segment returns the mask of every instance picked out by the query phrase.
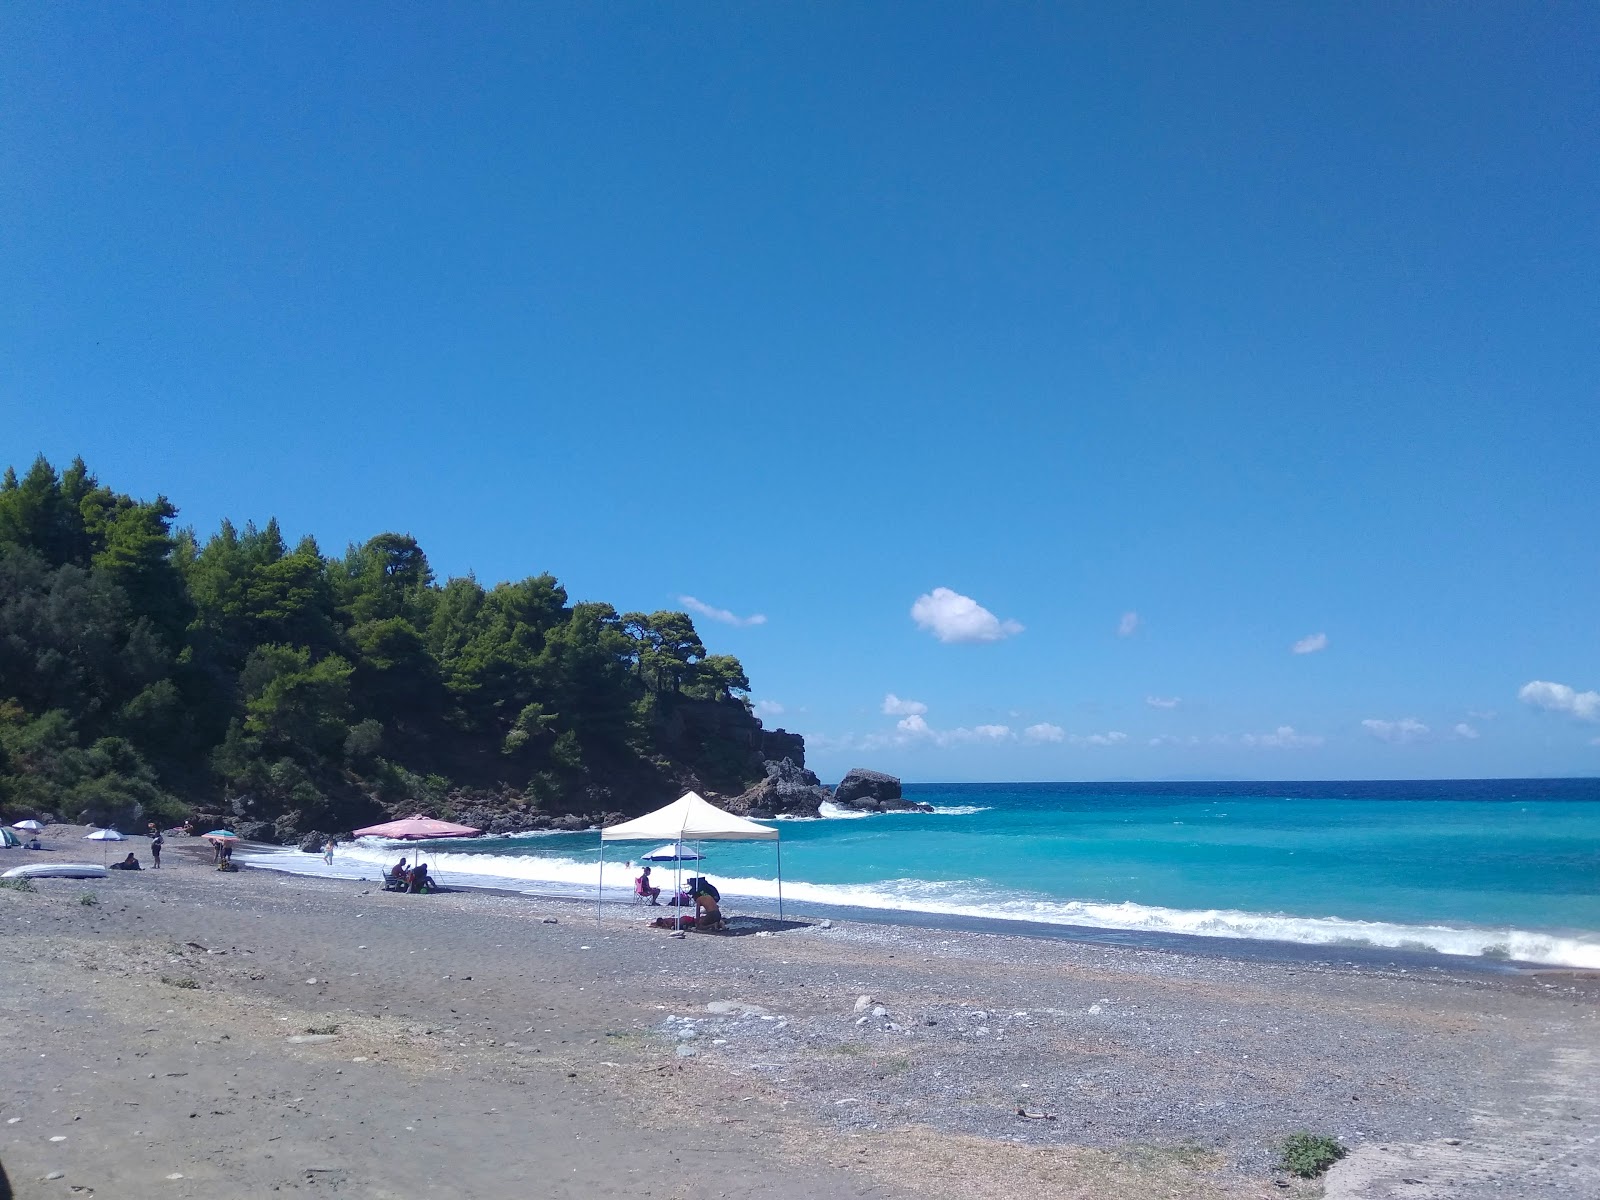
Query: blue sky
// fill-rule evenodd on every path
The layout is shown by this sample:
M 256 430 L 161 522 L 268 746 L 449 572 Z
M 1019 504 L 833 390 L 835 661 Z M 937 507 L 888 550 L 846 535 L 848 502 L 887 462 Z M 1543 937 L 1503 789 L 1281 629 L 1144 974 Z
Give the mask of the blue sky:
M 1590 5 L 816 5 L 46 5 L 23 0 L 0 11 L 0 460 L 84 457 L 105 481 L 143 496 L 164 490 L 196 527 L 272 515 L 331 549 L 389 528 L 417 535 L 440 575 L 556 573 L 575 596 L 646 609 L 697 601 L 753 623 L 699 619 L 709 646 L 742 657 L 771 723 L 806 732 L 825 780 L 858 763 L 919 779 L 1294 778 L 1589 774 L 1600 765 L 1600 545 L 1596 542 L 1600 280 L 1600 11 Z

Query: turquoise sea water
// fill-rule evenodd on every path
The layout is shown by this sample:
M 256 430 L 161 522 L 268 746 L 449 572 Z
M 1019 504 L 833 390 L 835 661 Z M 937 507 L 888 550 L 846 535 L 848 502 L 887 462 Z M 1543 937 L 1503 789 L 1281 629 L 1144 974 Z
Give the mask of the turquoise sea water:
M 934 814 L 891 814 L 780 821 L 785 897 L 815 903 L 1014 919 L 1123 930 L 1417 949 L 1600 968 L 1600 780 L 1280 784 L 1007 784 L 907 786 L 907 796 L 937 806 Z M 441 872 L 592 894 L 597 876 L 599 837 L 592 833 L 482 839 L 435 848 L 430 858 Z M 775 892 L 775 853 L 770 844 L 705 844 L 705 870 L 729 896 L 768 896 Z M 623 862 L 607 865 L 607 889 L 624 896 L 636 871 Z M 612 844 L 607 859 L 643 854 L 650 847 Z M 374 861 L 394 855 L 386 848 L 371 847 Z

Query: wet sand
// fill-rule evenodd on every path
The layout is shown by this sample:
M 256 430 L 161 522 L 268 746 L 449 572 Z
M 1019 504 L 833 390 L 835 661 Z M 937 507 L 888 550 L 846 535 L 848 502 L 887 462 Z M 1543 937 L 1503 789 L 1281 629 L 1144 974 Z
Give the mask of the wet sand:
M 950 1197 L 1248 1197 L 1320 1193 L 1275 1171 L 1276 1141 L 1297 1128 L 1333 1134 L 1355 1149 L 1327 1181 L 1327 1195 L 1442 1197 L 1600 1195 L 1600 1030 L 1592 975 L 1454 973 L 1446 969 L 1263 961 L 873 923 L 736 921 L 733 937 L 646 929 L 648 911 L 614 904 L 598 924 L 591 905 L 469 892 L 404 897 L 361 882 L 209 869 L 208 847 L 169 839 L 166 868 L 94 881 L 39 880 L 33 892 L 0 891 L 0 999 L 12 1038 L 0 1100 L 0 1157 L 19 1196 L 260 1196 L 276 1190 L 353 1196 Z M 4 852 L 0 866 L 55 856 L 93 861 L 64 830 L 49 840 L 67 853 Z

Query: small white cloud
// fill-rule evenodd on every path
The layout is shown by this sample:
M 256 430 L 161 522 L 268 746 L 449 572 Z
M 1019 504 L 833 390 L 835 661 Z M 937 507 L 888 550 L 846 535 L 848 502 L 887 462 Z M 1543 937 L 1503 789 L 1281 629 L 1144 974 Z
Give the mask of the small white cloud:
M 1181 737 L 1174 735 L 1159 735 L 1148 740 L 1150 746 L 1157 747 L 1183 745 L 1196 746 L 1201 743 L 1201 739 L 1195 735 L 1190 735 L 1186 737 Z
M 926 714 L 928 710 L 927 704 L 913 700 L 903 700 L 891 692 L 885 696 L 882 706 L 882 712 L 887 715 L 901 716 Z
M 1495 719 L 1498 714 L 1496 710 L 1468 710 L 1468 717 L 1482 721 L 1489 721 Z
M 1425 737 L 1431 732 L 1428 726 L 1414 718 L 1407 717 L 1396 721 L 1376 719 L 1366 719 L 1361 722 L 1364 729 L 1375 738 L 1393 744 L 1409 744 Z
M 920 713 L 912 713 L 898 722 L 896 728 L 903 733 L 912 737 L 929 737 L 934 736 L 934 732 Z
M 977 726 L 972 732 L 974 737 L 980 740 L 997 741 L 1009 739 L 1012 735 L 1011 729 L 1005 725 L 986 724 Z
M 1324 650 L 1328 644 L 1327 634 L 1319 632 L 1303 638 L 1295 642 L 1292 647 L 1292 653 L 1299 655 L 1314 653 Z
M 1025 627 L 1014 620 L 1001 620 L 971 598 L 944 587 L 938 587 L 919 597 L 912 606 L 911 615 L 917 626 L 930 632 L 943 643 L 993 643 L 1021 633 Z
M 1182 699 L 1178 697 L 1161 697 L 1150 695 L 1145 698 L 1145 702 L 1148 706 L 1159 709 L 1168 710 L 1179 708 Z
M 1119 621 L 1117 630 L 1118 636 L 1127 637 L 1135 633 L 1142 623 L 1139 614 L 1134 610 L 1123 613 Z
M 1263 748 L 1303 748 L 1321 746 L 1325 739 L 1319 735 L 1298 734 L 1292 726 L 1282 725 L 1270 734 L 1244 734 L 1238 739 L 1244 746 Z
M 1060 727 L 1049 723 L 1040 723 L 1028 727 L 1022 732 L 1025 740 L 1037 743 L 1059 743 L 1065 740 L 1066 735 L 1064 730 Z
M 1463 722 L 1456 724 L 1453 728 L 1454 734 L 1459 738 L 1466 740 L 1477 740 L 1480 736 L 1479 731 L 1469 724 Z
M 774 717 L 784 714 L 785 708 L 781 703 L 763 699 L 755 702 L 754 707 L 757 714 L 762 717 Z
M 767 616 L 758 613 L 745 617 L 741 617 L 726 609 L 717 608 L 688 595 L 681 595 L 678 600 L 689 611 L 708 619 L 738 627 L 760 626 L 767 622 Z
M 1565 684 L 1537 680 L 1528 683 L 1519 690 L 1518 698 L 1525 703 L 1544 710 L 1567 713 L 1581 720 L 1588 721 L 1600 720 L 1600 692 L 1592 691 L 1579 692 Z

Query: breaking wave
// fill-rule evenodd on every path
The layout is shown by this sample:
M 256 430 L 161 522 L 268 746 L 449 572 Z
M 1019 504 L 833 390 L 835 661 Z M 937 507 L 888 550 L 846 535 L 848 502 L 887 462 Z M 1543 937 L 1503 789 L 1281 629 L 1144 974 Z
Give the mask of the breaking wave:
M 1581 969 L 1600 969 L 1600 937 L 1512 929 L 1410 924 L 1224 910 L 1184 910 L 1132 903 L 1058 899 L 1000 889 L 979 882 L 898 879 L 859 884 L 823 884 L 791 879 L 784 882 L 784 898 L 814 904 L 1033 922 L 1124 931 L 1284 942 L 1335 947 L 1357 946 L 1525 961 Z M 466 884 L 572 898 L 594 898 L 598 863 L 577 858 L 421 849 L 364 839 L 338 849 L 334 866 L 325 865 L 320 856 L 287 851 L 234 856 L 252 865 L 308 875 L 373 879 L 402 854 L 428 862 L 431 873 Z M 774 879 L 730 878 L 717 874 L 717 885 L 726 896 L 775 900 L 778 888 Z M 627 861 L 607 862 L 604 869 L 604 891 L 610 899 L 626 899 L 636 871 Z

